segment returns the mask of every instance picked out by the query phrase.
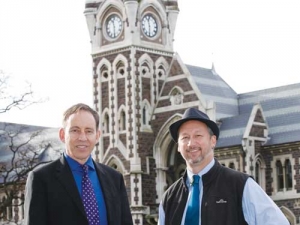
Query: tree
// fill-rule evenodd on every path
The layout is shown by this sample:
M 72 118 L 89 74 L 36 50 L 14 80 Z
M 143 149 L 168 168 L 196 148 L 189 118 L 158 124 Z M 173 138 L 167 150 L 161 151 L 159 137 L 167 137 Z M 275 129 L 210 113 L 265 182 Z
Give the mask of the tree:
M 23 203 L 24 199 L 23 193 L 27 175 L 29 171 L 40 165 L 51 161 L 53 159 L 45 155 L 51 147 L 51 142 L 43 140 L 43 132 L 47 131 L 47 129 L 39 127 L 28 126 L 6 123 L 2 123 L 0 129 L 1 154 L 0 177 L 0 189 L 2 198 L 0 202 L 0 212 L 4 212 L 0 216 L 1 219 L 11 222 L 17 222 L 21 219 L 16 211 Z
M 24 200 L 24 191 L 27 175 L 32 170 L 38 166 L 49 162 L 56 158 L 60 150 L 60 145 L 58 141 L 51 133 L 54 132 L 57 134 L 57 129 L 53 128 L 40 127 L 34 126 L 0 122 L 0 221 L 6 221 L 8 224 L 17 223 L 22 220 L 22 207 Z M 44 99 L 34 100 L 33 92 L 30 85 L 24 88 L 24 91 L 17 95 L 11 92 L 9 80 L 10 77 L 0 71 L 0 113 L 9 113 L 10 110 L 14 108 L 23 109 L 33 104 L 44 102 Z
M 15 93 L 11 93 L 11 86 L 9 82 L 10 80 L 10 76 L 6 74 L 1 70 L 0 71 L 0 115 L 1 113 L 5 113 L 7 112 L 13 108 L 23 109 L 31 105 L 36 103 L 40 103 L 45 101 L 45 99 L 43 99 L 35 100 L 34 98 L 32 89 L 31 84 L 27 84 L 26 88 L 25 86 L 23 92 L 17 94 Z

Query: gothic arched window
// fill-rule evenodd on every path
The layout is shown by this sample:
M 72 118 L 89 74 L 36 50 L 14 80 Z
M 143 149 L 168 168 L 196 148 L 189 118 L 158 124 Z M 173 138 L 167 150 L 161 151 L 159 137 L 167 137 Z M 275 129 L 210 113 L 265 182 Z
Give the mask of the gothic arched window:
M 142 117 L 143 125 L 147 125 L 147 106 L 144 106 L 142 112 Z
M 260 166 L 258 160 L 255 164 L 255 179 L 258 184 L 260 184 Z
M 159 78 L 163 78 L 164 77 L 166 73 L 164 67 L 161 65 L 160 65 L 157 70 L 158 79 Z
M 125 73 L 125 67 L 123 62 L 121 61 L 119 61 L 116 66 L 117 72 L 117 73 L 119 76 L 123 76 Z
M 285 166 L 284 171 L 285 169 L 284 173 L 285 171 L 285 186 L 286 190 L 291 190 L 292 188 L 292 168 L 291 163 L 289 159 L 286 159 L 285 162 Z
M 276 167 L 277 179 L 277 190 L 279 191 L 283 191 L 284 186 L 283 169 L 282 164 L 279 159 L 278 161 L 277 159 L 276 163 Z
M 109 133 L 110 132 L 109 127 L 109 117 L 107 113 L 106 113 L 104 117 L 104 129 L 103 133 Z
M 150 69 L 149 65 L 145 62 L 143 63 L 141 69 L 142 67 L 141 71 L 143 76 L 149 76 L 150 74 Z
M 183 102 L 183 96 L 182 91 L 175 87 L 171 92 L 170 99 L 172 105 L 181 105 Z
M 120 118 L 119 127 L 120 131 L 122 131 L 126 130 L 126 115 L 123 109 L 120 114 Z
M 106 65 L 103 65 L 100 70 L 101 76 L 102 78 L 107 79 L 108 79 L 109 75 L 108 73 L 108 69 Z

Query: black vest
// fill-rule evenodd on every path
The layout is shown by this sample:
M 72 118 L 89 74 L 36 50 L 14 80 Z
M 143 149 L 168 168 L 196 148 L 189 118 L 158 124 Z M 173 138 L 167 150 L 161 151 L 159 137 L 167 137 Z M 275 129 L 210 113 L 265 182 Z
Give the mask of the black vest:
M 215 164 L 208 173 L 202 176 L 203 186 L 203 195 L 201 209 L 201 225 L 247 225 L 247 222 L 245 221 L 242 209 L 242 199 L 244 187 L 249 175 L 239 172 L 223 166 L 215 159 Z M 180 225 L 182 220 L 183 215 L 189 192 L 187 185 L 186 187 L 187 172 L 185 172 L 184 176 L 171 185 L 165 193 L 163 197 L 162 202 L 165 214 L 165 225 Z

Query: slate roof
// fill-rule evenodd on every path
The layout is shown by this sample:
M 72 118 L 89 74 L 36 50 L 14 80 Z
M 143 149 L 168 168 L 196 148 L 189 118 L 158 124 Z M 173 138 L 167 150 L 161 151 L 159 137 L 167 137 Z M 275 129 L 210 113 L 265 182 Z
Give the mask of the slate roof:
M 215 102 L 218 110 L 217 109 L 216 119 L 238 115 L 238 103 L 237 94 L 219 75 L 215 72 L 214 68 L 210 69 L 207 69 L 190 65 L 186 65 L 201 93 L 206 100 L 211 100 Z
M 239 95 L 239 108 L 241 113 L 247 112 L 252 105 L 259 102 L 261 104 L 269 129 L 269 136 L 270 138 L 266 144 L 267 145 L 273 145 L 300 141 L 300 83 L 296 84 L 289 85 L 252 92 Z
M 242 139 L 245 132 L 246 127 L 250 117 L 250 113 L 246 113 L 239 115 L 222 119 L 221 121 L 220 132 L 220 136 L 216 147 L 228 147 L 232 146 L 241 145 L 242 143 Z
M 238 94 L 216 73 L 214 67 L 209 69 L 188 65 L 186 65 L 196 84 L 204 98 L 208 101 L 211 100 L 216 103 L 216 119 L 221 122 L 220 131 L 220 136 L 218 142 L 217 147 L 228 147 L 242 144 L 242 139 L 254 105 L 256 104 L 260 104 L 268 126 L 269 138 L 265 145 L 274 145 L 300 141 L 300 83 L 246 93 Z

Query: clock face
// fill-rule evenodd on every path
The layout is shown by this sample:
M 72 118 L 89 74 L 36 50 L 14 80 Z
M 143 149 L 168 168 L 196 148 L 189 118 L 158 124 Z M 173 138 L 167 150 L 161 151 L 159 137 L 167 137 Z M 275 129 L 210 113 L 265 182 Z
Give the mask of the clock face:
M 148 14 L 144 16 L 142 20 L 142 29 L 145 35 L 152 38 L 153 37 L 157 34 L 158 30 L 158 26 L 156 21 L 154 17 L 150 14 Z
M 114 14 L 110 16 L 109 16 L 106 21 L 106 29 L 107 35 L 111 38 L 117 38 L 120 33 L 121 33 L 123 25 L 121 18 L 118 15 Z

